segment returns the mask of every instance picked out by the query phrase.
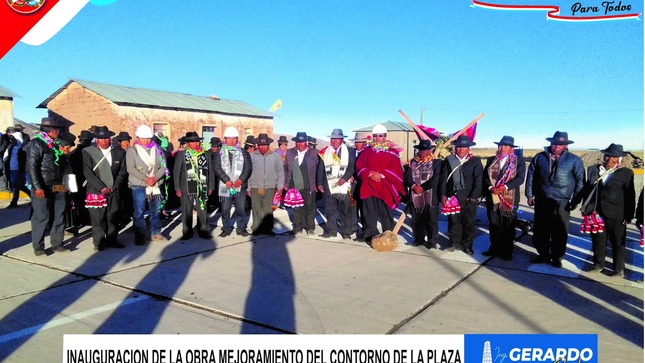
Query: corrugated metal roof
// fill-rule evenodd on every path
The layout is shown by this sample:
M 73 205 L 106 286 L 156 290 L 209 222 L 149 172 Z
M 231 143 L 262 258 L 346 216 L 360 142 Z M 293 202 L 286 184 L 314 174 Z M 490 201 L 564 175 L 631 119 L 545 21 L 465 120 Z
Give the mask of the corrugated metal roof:
M 40 104 L 38 108 L 45 108 L 48 103 L 73 82 L 77 83 L 83 87 L 96 93 L 118 105 L 135 107 L 139 106 L 165 109 L 217 113 L 231 115 L 253 116 L 267 118 L 273 118 L 272 114 L 250 105 L 242 101 L 235 100 L 215 99 L 208 97 L 138 88 L 120 86 L 74 79 L 72 79 L 60 88 Z
M 8 89 L 1 86 L 0 87 L 0 97 L 5 99 L 10 98 L 19 97 L 19 96 Z
M 386 127 L 389 132 L 396 131 L 401 131 L 414 132 L 414 129 L 406 122 L 385 121 L 387 122 L 378 123 L 373 125 L 367 126 L 357 129 L 351 130 L 354 132 L 371 132 L 375 125 L 380 124 Z

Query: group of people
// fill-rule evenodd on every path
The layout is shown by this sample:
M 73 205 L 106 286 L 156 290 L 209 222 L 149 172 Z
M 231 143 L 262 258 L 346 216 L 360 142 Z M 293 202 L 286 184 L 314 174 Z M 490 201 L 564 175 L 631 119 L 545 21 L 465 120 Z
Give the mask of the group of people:
M 624 275 L 626 226 L 631 220 L 636 206 L 633 171 L 621 164 L 624 153 L 621 145 L 612 144 L 604 150 L 604 161 L 585 170 L 581 159 L 567 149 L 572 142 L 566 132 L 557 131 L 548 141 L 550 145 L 532 159 L 527 170 L 525 161 L 515 150 L 514 138 L 505 134 L 497 144 L 497 154 L 483 161 L 470 150 L 476 144 L 464 134 L 452 141 L 452 153 L 443 160 L 436 157 L 434 144 L 429 140 L 422 140 L 414 146 L 417 155 L 404 166 L 400 158 L 401 148 L 387 138 L 387 128 L 377 124 L 370 134 L 357 133 L 350 144 L 341 129 L 334 129 L 329 136 L 331 145 L 319 150 L 306 132 L 298 132 L 292 139 L 294 147 L 284 135 L 277 140 L 278 148 L 271 150 L 273 139 L 263 133 L 240 142 L 236 127 L 225 128 L 222 139 L 214 137 L 208 150 L 202 148 L 202 138 L 194 131 L 179 139 L 181 146 L 171 153 L 173 163 L 169 166 L 168 148 L 161 146 L 149 126 L 142 125 L 137 128 L 134 143 L 126 132 L 121 132 L 113 144 L 114 132 L 102 125 L 81 133 L 82 144 L 70 155 L 76 136 L 60 132 L 65 126 L 55 119 L 44 118 L 32 140 L 19 148 L 25 153 L 24 169 L 32 187 L 32 243 L 36 255 L 45 255 L 44 234 L 49 227 L 53 252 L 63 252 L 64 214 L 71 173 L 82 192 L 79 200 L 88 210 L 95 250 L 125 247 L 116 240 L 124 215 L 132 214 L 136 245 L 144 244 L 148 229 L 143 215 L 148 209 L 150 241 L 162 241 L 160 215 L 164 208 L 164 201 L 172 193 L 180 200 L 182 220 L 182 240 L 192 239 L 195 227 L 200 238 L 212 238 L 208 221 L 208 206 L 215 198 L 222 214 L 221 238 L 227 237 L 235 230 L 237 235 L 248 236 L 249 208 L 252 215 L 251 234 L 273 235 L 273 211 L 277 208 L 293 208 L 291 234 L 314 234 L 317 196 L 322 196 L 326 221 L 322 238 L 340 237 L 369 243 L 381 231 L 392 230 L 394 225 L 393 213 L 405 195 L 409 201 L 404 211 L 412 216 L 413 245 L 437 248 L 439 212 L 445 214 L 448 221 L 449 251 L 459 250 L 472 256 L 477 204 L 484 197 L 490 229 L 490 247 L 482 254 L 512 260 L 521 186 L 526 180 L 525 193 L 528 205 L 535 208 L 533 242 L 538 254 L 531 262 L 561 267 L 566 248 L 571 211 L 581 204 L 583 217 L 582 232 L 592 232 L 594 272 L 604 270 L 607 239 L 611 240 L 614 274 Z M 82 168 L 72 168 L 76 160 L 81 160 Z M 637 223 L 642 224 L 642 215 L 637 215 Z M 193 212 L 198 218 L 193 228 Z

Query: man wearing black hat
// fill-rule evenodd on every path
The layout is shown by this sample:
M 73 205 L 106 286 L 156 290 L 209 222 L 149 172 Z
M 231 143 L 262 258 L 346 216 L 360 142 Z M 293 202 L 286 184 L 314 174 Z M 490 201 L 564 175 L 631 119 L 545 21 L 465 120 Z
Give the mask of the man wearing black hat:
M 433 151 L 435 147 L 430 140 L 420 140 L 419 144 L 413 147 L 418 150 L 417 155 L 410 163 L 404 174 L 404 185 L 411 190 L 411 196 L 409 204 L 412 218 L 412 228 L 414 239 L 413 245 L 417 246 L 423 244 L 428 249 L 436 248 L 438 233 L 438 221 L 439 207 L 438 187 L 440 178 L 441 166 L 441 161 L 433 158 Z
M 35 134 L 33 139 L 25 147 L 27 157 L 26 162 L 26 171 L 32 184 L 32 202 L 33 214 L 31 220 L 31 229 L 32 243 L 36 257 L 45 255 L 44 242 L 45 230 L 50 220 L 50 206 L 53 205 L 53 216 L 51 224 L 50 237 L 53 252 L 65 252 L 70 250 L 63 248 L 65 200 L 66 189 L 63 184 L 63 175 L 68 161 L 59 147 L 58 140 L 59 132 L 66 127 L 65 123 L 58 119 L 45 117 L 39 125 L 41 131 Z
M 549 263 L 558 268 L 562 266 L 561 259 L 565 254 L 568 235 L 570 212 L 574 208 L 585 181 L 584 165 L 581 159 L 568 151 L 568 145 L 573 143 L 568 137 L 568 132 L 555 131 L 553 138 L 545 138 L 552 144 L 535 156 L 529 166 L 527 175 L 525 191 L 528 206 L 535 206 L 533 244 L 539 254 L 537 258 L 532 259 L 530 263 Z
M 248 135 L 245 140 L 243 148 L 249 153 L 251 153 L 255 150 L 256 146 L 256 140 L 254 136 L 252 135 Z
M 265 133 L 260 133 L 255 141 L 257 144 L 257 149 L 251 153 L 252 169 L 251 175 L 248 181 L 253 207 L 253 223 L 251 228 L 254 236 L 262 234 L 269 235 L 273 235 L 273 226 L 274 222 L 272 205 L 274 200 L 280 193 L 285 180 L 283 164 L 279 156 L 270 149 L 270 144 L 274 141 Z
M 206 152 L 207 158 L 213 162 L 215 158 L 215 155 L 219 155 L 221 151 L 222 145 L 222 140 L 218 137 L 211 137 L 210 142 L 210 148 Z M 220 207 L 219 197 L 216 193 L 212 193 L 212 194 L 208 196 L 207 207 L 207 214 L 208 214 L 216 210 Z M 215 190 L 217 190 L 219 186 L 219 180 L 216 173 L 214 177 L 214 182 Z
M 86 192 L 85 183 L 85 178 L 83 172 L 83 155 L 82 150 L 90 146 L 93 138 L 92 133 L 87 130 L 82 130 L 78 137 L 79 143 L 69 155 L 69 160 L 74 176 L 75 174 L 78 191 L 75 193 L 71 193 L 71 198 L 74 204 L 76 213 L 77 214 L 74 219 L 74 226 L 77 232 L 82 226 L 91 224 L 89 213 L 85 205 Z
M 129 134 L 129 133 L 125 131 L 121 131 L 117 136 L 115 139 L 119 144 L 119 145 L 123 150 L 127 150 L 130 146 L 132 138 Z
M 613 270 L 613 276 L 624 276 L 625 262 L 626 225 L 630 223 L 634 214 L 635 204 L 634 174 L 631 169 L 622 166 L 622 158 L 625 154 L 622 145 L 611 143 L 603 152 L 603 162 L 589 167 L 587 171 L 588 178 L 582 193 L 583 201 L 581 209 L 583 217 L 581 227 L 582 233 L 591 233 L 593 248 L 593 272 L 600 272 L 604 269 L 606 252 L 607 238 L 611 243 Z
M 348 147 L 344 144 L 344 135 L 342 129 L 334 129 L 330 136 L 330 145 L 322 149 L 319 153 L 321 158 L 319 171 L 322 184 L 324 188 L 323 196 L 325 205 L 325 215 L 327 220 L 326 227 L 326 231 L 320 236 L 324 238 L 336 237 L 339 225 L 341 235 L 343 239 L 351 239 L 352 229 L 350 214 L 350 199 L 351 187 L 350 178 L 354 175 L 356 155 L 354 148 Z
M 295 147 L 287 150 L 286 159 L 287 167 L 284 182 L 284 190 L 294 189 L 298 191 L 302 198 L 303 205 L 294 207 L 292 235 L 298 233 L 305 229 L 308 234 L 313 235 L 315 227 L 315 197 L 317 191 L 323 192 L 321 176 L 317 171 L 319 160 L 316 150 L 308 148 L 308 138 L 305 132 L 298 132 L 296 136 L 291 140 L 295 142 Z M 284 204 L 287 205 L 287 199 Z
M 126 160 L 126 152 L 120 147 L 112 147 L 111 137 L 116 134 L 109 130 L 107 126 L 97 126 L 92 135 L 96 142 L 96 146 L 83 148 L 83 173 L 87 181 L 86 190 L 87 195 L 85 205 L 89 212 L 92 225 L 92 234 L 94 250 L 100 251 L 106 248 L 121 248 L 126 247 L 117 241 L 119 216 L 121 209 L 120 196 L 127 177 Z
M 450 246 L 446 250 L 450 252 L 461 248 L 466 254 L 470 255 L 474 253 L 472 246 L 475 235 L 475 224 L 477 201 L 481 193 L 483 170 L 481 160 L 470 152 L 470 147 L 476 145 L 468 136 L 462 135 L 452 142 L 453 153 L 444 160 L 441 171 L 440 192 L 444 213 L 448 214 L 448 223 Z
M 183 138 L 186 143 L 186 148 L 178 152 L 175 157 L 175 163 L 173 173 L 175 192 L 177 196 L 181 199 L 182 219 L 182 240 L 187 240 L 193 237 L 193 208 L 197 213 L 197 228 L 199 237 L 205 239 L 211 238 L 207 220 L 206 205 L 208 196 L 213 192 L 215 187 L 214 180 L 214 174 L 212 166 L 212 160 L 208 159 L 201 147 L 201 142 L 202 138 L 195 132 L 187 132 Z
M 514 246 L 515 231 L 514 223 L 517 217 L 517 210 L 519 203 L 520 193 L 519 188 L 524 183 L 526 169 L 523 157 L 515 154 L 514 138 L 510 136 L 503 136 L 500 142 L 495 142 L 498 146 L 497 155 L 488 158 L 484 168 L 483 185 L 483 194 L 486 198 L 487 215 L 489 222 L 489 235 L 491 246 L 482 254 L 486 256 L 498 256 L 504 260 L 511 260 Z

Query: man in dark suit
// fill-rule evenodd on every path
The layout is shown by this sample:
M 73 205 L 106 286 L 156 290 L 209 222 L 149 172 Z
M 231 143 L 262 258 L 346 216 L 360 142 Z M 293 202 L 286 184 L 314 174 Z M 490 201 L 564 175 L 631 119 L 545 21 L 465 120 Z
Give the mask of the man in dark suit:
M 86 188 L 87 194 L 85 204 L 89 211 L 92 227 L 92 233 L 94 249 L 100 251 L 107 247 L 116 248 L 126 247 L 117 241 L 120 206 L 120 194 L 127 176 L 126 163 L 125 159 L 126 153 L 121 147 L 112 147 L 111 137 L 116 134 L 109 130 L 107 126 L 97 126 L 92 136 L 96 139 L 96 147 L 90 146 L 83 149 L 83 173 L 87 182 Z
M 193 237 L 193 210 L 197 211 L 197 228 L 199 237 L 205 239 L 211 238 L 207 220 L 206 205 L 208 197 L 214 190 L 214 185 L 215 176 L 211 161 L 201 147 L 201 142 L 202 138 L 195 132 L 187 132 L 183 139 L 186 143 L 186 148 L 178 152 L 175 157 L 175 162 L 173 172 L 173 176 L 176 196 L 181 199 L 182 221 L 182 240 L 187 240 Z
M 480 158 L 472 155 L 469 148 L 475 145 L 468 136 L 462 135 L 452 142 L 453 148 L 453 154 L 449 155 L 443 162 L 441 174 L 440 192 L 444 213 L 448 213 L 448 223 L 449 235 L 451 246 L 446 250 L 450 252 L 461 248 L 468 255 L 474 254 L 472 246 L 475 235 L 475 224 L 477 200 L 481 194 L 483 169 Z M 454 207 L 452 211 L 447 212 L 449 207 Z
M 421 140 L 414 148 L 418 150 L 418 154 L 410 163 L 404 174 L 404 185 L 412 190 L 409 205 L 412 218 L 412 228 L 414 239 L 413 245 L 417 246 L 423 244 L 428 249 L 436 248 L 438 233 L 439 195 L 438 191 L 441 169 L 441 160 L 435 160 L 433 157 L 433 151 L 435 147 L 430 140 Z
M 634 174 L 632 170 L 621 165 L 622 158 L 625 154 L 622 145 L 612 144 L 603 151 L 604 155 L 602 164 L 590 166 L 587 171 L 588 178 L 582 193 L 585 197 L 582 206 L 583 221 L 581 228 L 583 232 L 592 232 L 591 236 L 594 255 L 593 259 L 594 265 L 592 271 L 601 272 L 604 268 L 605 262 L 607 238 L 611 243 L 614 276 L 624 276 L 625 260 L 626 225 L 629 224 L 634 214 L 635 202 Z
M 338 223 L 340 223 L 340 232 L 343 239 L 351 239 L 352 229 L 350 214 L 351 208 L 350 203 L 351 183 L 349 182 L 354 173 L 355 167 L 356 153 L 353 147 L 347 147 L 344 143 L 344 138 L 346 137 L 341 129 L 334 129 L 330 136 L 330 145 L 322 149 L 319 153 L 321 159 L 318 170 L 320 179 L 324 188 L 323 196 L 325 205 L 325 215 L 327 220 L 326 227 L 326 232 L 319 236 L 325 238 L 336 237 L 338 230 Z
M 321 192 L 324 190 L 318 176 L 318 166 L 319 158 L 315 149 L 308 148 L 308 138 L 305 132 L 298 132 L 292 140 L 295 142 L 295 147 L 287 150 L 286 159 L 287 167 L 284 182 L 284 190 L 295 189 L 301 194 L 303 206 L 294 207 L 292 235 L 298 233 L 305 229 L 308 235 L 313 235 L 315 226 L 315 199 L 317 190 Z M 286 206 L 290 195 L 286 196 L 285 204 Z
M 483 252 L 483 256 L 498 256 L 504 260 L 511 260 L 514 246 L 515 234 L 515 223 L 520 194 L 519 187 L 524 183 L 526 167 L 523 157 L 514 154 L 514 138 L 510 136 L 503 136 L 500 142 L 495 142 L 498 146 L 497 155 L 488 158 L 484 168 L 483 185 L 483 193 L 486 198 L 487 214 L 489 222 L 490 238 L 491 245 L 487 251 Z

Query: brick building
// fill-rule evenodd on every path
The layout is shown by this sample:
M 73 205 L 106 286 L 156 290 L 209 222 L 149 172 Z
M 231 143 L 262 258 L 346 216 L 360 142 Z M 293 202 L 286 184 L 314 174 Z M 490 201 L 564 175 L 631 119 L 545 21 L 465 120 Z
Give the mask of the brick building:
M 133 135 L 138 126 L 144 124 L 149 125 L 155 133 L 162 132 L 175 145 L 178 139 L 189 131 L 196 131 L 207 141 L 213 136 L 221 137 L 225 128 L 233 126 L 239 130 L 241 142 L 248 135 L 257 135 L 262 132 L 273 136 L 273 115 L 241 101 L 145 89 L 120 86 L 72 79 L 41 103 L 38 107 L 48 109 L 49 116 L 67 121 L 69 125 L 69 131 L 76 135 L 82 130 L 92 130 L 96 126 L 105 125 L 115 132 L 126 131 Z

